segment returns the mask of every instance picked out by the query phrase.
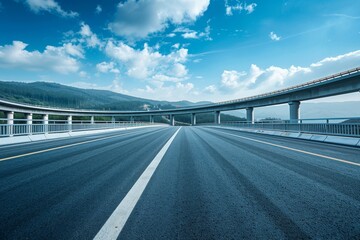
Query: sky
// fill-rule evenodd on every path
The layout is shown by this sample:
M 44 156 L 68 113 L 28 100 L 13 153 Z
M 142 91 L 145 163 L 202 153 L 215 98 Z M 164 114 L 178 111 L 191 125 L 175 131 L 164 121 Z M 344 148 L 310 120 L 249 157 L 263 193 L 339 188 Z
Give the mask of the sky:
M 157 100 L 220 101 L 246 97 L 284 88 L 360 66 L 360 1 L 348 0 L 255 0 L 251 1 L 233 0 L 96 0 L 83 1 L 63 0 L 0 0 L 0 81 L 10 81 L 31 82 L 38 81 L 53 82 L 75 87 L 108 90 L 129 95 Z M 338 101 L 360 100 L 360 94 L 357 93 L 330 99 Z

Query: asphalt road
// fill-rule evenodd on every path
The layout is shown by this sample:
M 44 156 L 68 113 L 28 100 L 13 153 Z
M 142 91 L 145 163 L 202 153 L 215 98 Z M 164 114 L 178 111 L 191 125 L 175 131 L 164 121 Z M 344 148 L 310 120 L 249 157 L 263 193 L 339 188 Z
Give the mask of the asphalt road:
M 106 134 L 11 146 L 0 147 L 0 239 L 92 239 L 104 228 L 116 211 L 135 188 L 138 182 L 149 169 L 154 171 L 152 176 L 147 174 L 148 183 L 140 193 L 138 201 L 131 198 L 135 206 L 124 209 L 131 213 L 121 228 L 118 239 L 324 239 L 360 239 L 360 149 L 336 145 L 206 127 L 161 127 L 139 129 Z M 157 168 L 149 167 L 156 159 L 161 160 Z

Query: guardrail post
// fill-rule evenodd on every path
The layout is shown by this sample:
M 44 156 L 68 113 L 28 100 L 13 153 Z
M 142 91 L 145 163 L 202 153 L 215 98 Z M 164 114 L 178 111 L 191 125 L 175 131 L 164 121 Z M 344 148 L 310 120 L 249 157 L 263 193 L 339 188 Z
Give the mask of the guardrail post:
M 215 124 L 220 124 L 221 122 L 220 111 L 215 111 L 215 121 L 214 119 Z
M 290 112 L 290 123 L 297 123 L 299 122 L 300 114 L 300 101 L 291 101 L 293 102 L 289 102 Z
M 246 109 L 247 122 L 253 124 L 254 124 L 254 110 L 253 112 L 254 108 L 252 107 L 249 107 L 247 108 Z
M 67 117 L 68 131 L 71 132 L 72 132 L 72 115 L 70 115 Z
M 27 121 L 26 119 L 27 129 L 27 134 L 31 135 L 32 133 L 32 128 L 33 120 L 32 122 L 33 116 L 33 114 L 32 113 L 28 113 L 27 115 L 26 113 L 26 117 Z
M 113 128 L 115 128 L 115 118 L 116 117 L 112 116 L 111 120 Z
M 10 137 L 13 136 L 14 132 L 13 134 L 14 120 L 14 112 L 10 111 L 12 112 L 7 112 L 7 129 L 8 129 L 7 133 Z
M 49 116 L 48 114 L 44 114 L 43 116 L 43 120 L 44 132 L 46 135 L 48 132 L 49 117 Z
M 191 113 L 191 125 L 194 126 L 196 125 L 196 114 L 195 113 Z

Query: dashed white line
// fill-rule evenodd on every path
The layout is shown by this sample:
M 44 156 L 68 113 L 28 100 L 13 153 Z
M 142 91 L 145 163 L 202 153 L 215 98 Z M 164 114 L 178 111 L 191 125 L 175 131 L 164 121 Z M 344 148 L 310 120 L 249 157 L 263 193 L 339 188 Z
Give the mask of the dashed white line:
M 276 144 L 251 138 L 237 135 L 223 132 L 220 133 L 224 134 L 240 138 L 256 142 L 268 145 L 293 151 L 303 153 L 309 155 L 315 156 L 327 159 L 344 163 L 357 166 L 360 166 L 360 163 L 358 163 L 346 160 L 333 157 L 315 153 L 302 150 L 294 148 L 284 146 Z
M 181 126 L 167 142 L 155 157 L 139 178 L 121 202 L 111 215 L 97 234 L 93 240 L 115 240 L 119 235 L 138 201 L 155 171 L 165 154 L 181 128 Z

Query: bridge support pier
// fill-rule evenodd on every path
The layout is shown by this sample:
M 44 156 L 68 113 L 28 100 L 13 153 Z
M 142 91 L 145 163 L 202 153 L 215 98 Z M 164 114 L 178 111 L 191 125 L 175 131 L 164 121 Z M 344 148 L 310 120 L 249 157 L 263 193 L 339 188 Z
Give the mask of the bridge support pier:
M 149 123 L 150 121 L 150 123 L 154 123 L 154 116 L 152 115 L 150 115 Z
M 289 102 L 290 118 L 290 123 L 297 123 L 299 122 L 300 114 L 300 101 L 291 101 L 293 102 Z
M 94 124 L 95 123 L 94 116 L 91 116 L 90 122 L 92 123 L 90 124 Z
M 70 115 L 67 117 L 68 131 L 71 132 L 72 130 L 72 115 Z
M 248 107 L 247 109 L 246 107 L 246 111 L 247 123 L 255 124 L 254 123 L 254 108 L 252 107 Z
M 197 114 L 193 113 L 191 115 L 191 125 L 194 126 L 196 125 L 196 115 Z
M 14 112 L 10 111 L 11 112 L 6 112 L 7 118 L 7 132 L 9 136 L 13 136 L 14 120 Z
M 220 111 L 215 111 L 215 116 L 214 123 L 216 124 L 220 124 L 221 122 Z
M 27 128 L 26 130 L 29 135 L 33 134 L 32 133 L 33 116 L 33 114 L 31 113 L 27 113 L 26 116 L 26 120 Z
M 48 133 L 49 116 L 48 114 L 44 114 L 42 117 L 44 129 L 44 133 Z
M 133 123 L 134 123 L 134 117 L 132 116 L 130 116 L 130 122 Z
M 174 115 L 170 115 L 170 124 L 171 126 L 175 126 L 175 119 Z

